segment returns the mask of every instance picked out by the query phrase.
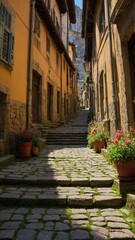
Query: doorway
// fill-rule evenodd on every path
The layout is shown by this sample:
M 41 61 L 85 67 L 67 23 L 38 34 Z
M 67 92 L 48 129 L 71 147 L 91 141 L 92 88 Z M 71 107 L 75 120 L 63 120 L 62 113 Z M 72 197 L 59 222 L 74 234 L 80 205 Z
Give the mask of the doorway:
M 99 87 L 100 89 L 99 88 L 100 98 L 100 106 L 101 120 L 100 118 L 101 121 L 105 118 L 104 113 L 105 113 L 104 104 L 104 83 L 103 74 L 103 70 L 100 77 Z
M 135 34 L 134 32 L 128 44 L 129 58 L 130 71 L 131 77 L 131 89 L 132 99 L 133 115 L 135 121 Z
M 40 94 L 41 77 L 38 73 L 37 75 L 37 72 L 34 71 L 33 74 L 32 89 L 32 122 L 35 123 L 40 123 L 41 118 L 40 114 L 41 116 L 40 109 L 41 109 L 40 102 L 41 97 Z
M 47 118 L 49 121 L 53 121 L 53 86 L 49 83 L 48 82 L 47 89 Z
M 1 115 L 0 120 L 0 139 L 4 139 L 5 135 L 5 130 L 6 120 L 7 106 L 7 95 L 0 91 L 0 117 Z

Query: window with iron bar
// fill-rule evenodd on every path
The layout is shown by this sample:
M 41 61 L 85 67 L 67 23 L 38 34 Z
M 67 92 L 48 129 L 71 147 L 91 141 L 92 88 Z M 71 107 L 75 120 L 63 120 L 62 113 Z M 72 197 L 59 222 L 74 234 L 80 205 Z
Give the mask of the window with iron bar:
M 13 17 L 9 9 L 2 3 L 1 2 L 0 9 L 0 60 L 1 60 L 10 66 L 13 66 L 14 56 L 14 36 L 12 31 Z

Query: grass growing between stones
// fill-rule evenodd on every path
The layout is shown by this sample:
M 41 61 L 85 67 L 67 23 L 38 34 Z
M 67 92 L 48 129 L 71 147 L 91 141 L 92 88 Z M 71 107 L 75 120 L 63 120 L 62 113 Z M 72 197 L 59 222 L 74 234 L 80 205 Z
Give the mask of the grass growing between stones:
M 127 208 L 122 208 L 121 210 L 123 215 L 123 219 L 124 218 L 126 222 L 129 226 L 132 232 L 135 234 L 135 214 L 131 212 L 131 210 Z
M 68 171 L 66 174 L 67 178 L 69 178 L 70 180 L 71 176 L 71 175 Z
M 112 190 L 115 191 L 115 192 L 117 196 L 121 196 L 119 189 L 114 183 L 112 186 Z
M 66 209 L 66 214 L 69 221 L 71 221 L 72 212 L 73 211 L 69 208 Z
M 83 187 L 78 187 L 79 191 L 79 195 L 84 195 L 85 193 L 85 191 Z
M 101 195 L 101 194 L 98 189 L 99 188 L 95 187 L 93 188 L 94 194 L 95 195 Z
M 59 159 L 55 158 L 57 159 L 54 159 L 55 163 L 58 168 L 59 164 Z

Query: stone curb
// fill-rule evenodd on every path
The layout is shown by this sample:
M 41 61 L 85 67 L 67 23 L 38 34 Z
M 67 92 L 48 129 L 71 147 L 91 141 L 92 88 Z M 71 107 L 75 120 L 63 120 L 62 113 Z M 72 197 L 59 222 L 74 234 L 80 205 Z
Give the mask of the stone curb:
M 11 164 L 15 161 L 15 155 L 5 155 L 7 156 L 0 157 L 0 169 L 7 166 Z

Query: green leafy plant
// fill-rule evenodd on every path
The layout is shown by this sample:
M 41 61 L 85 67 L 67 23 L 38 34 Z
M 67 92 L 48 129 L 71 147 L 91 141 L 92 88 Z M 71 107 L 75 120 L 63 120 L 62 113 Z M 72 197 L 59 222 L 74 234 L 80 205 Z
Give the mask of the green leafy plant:
M 30 126 L 31 127 L 29 127 L 26 129 L 22 131 L 19 131 L 21 132 L 15 134 L 15 138 L 16 142 L 17 143 L 32 142 L 32 145 L 35 146 L 39 146 L 40 140 L 39 142 L 40 138 L 40 133 L 34 128 Z
M 88 137 L 87 135 L 88 142 L 88 146 L 92 146 L 92 143 L 101 141 L 105 141 L 106 142 L 109 138 L 109 132 L 105 130 L 104 129 L 102 124 L 100 122 L 100 124 L 94 121 L 92 121 L 88 126 Z
M 21 131 L 20 132 L 15 134 L 16 143 L 19 144 L 20 143 L 31 142 L 32 140 L 32 134 L 29 133 L 28 129 Z
M 135 161 L 135 130 L 134 128 L 130 128 L 130 129 L 128 132 L 124 133 L 122 131 L 118 130 L 116 131 L 114 139 L 110 139 L 110 144 L 107 148 L 107 152 L 106 157 L 107 160 L 112 163 L 116 160 L 120 163 L 124 162 L 125 161 Z

